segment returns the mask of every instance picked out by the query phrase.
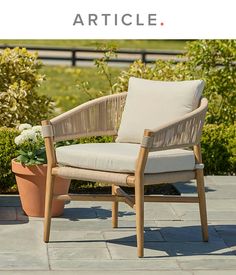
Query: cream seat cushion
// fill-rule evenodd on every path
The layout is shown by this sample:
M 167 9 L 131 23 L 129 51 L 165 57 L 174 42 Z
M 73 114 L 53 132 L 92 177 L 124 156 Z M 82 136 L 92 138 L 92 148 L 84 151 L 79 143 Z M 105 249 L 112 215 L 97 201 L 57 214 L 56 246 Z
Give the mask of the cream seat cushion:
M 201 97 L 204 86 L 204 82 L 201 80 L 185 81 L 172 81 L 172 82 L 148 80 L 131 77 L 129 80 L 128 92 L 126 101 L 116 142 L 135 143 L 141 143 L 144 131 L 144 129 L 152 129 L 183 116 L 197 108 Z
M 91 144 L 79 144 L 60 147 L 56 148 L 56 155 L 59 165 L 69 166 L 88 169 L 106 171 L 110 171 L 124 173 L 134 173 L 136 162 L 140 148 L 140 144 L 114 143 L 95 143 Z M 163 151 L 153 152 L 149 153 L 149 157 L 146 166 L 145 173 L 157 173 L 173 171 L 193 170 L 195 165 L 195 159 L 192 151 L 181 149 L 174 149 Z

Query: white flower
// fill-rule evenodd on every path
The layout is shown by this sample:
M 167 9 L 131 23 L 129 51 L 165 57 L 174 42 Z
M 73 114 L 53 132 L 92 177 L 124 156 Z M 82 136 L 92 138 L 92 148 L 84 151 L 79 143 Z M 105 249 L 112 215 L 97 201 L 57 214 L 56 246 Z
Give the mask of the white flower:
M 40 139 L 42 135 L 41 136 L 42 127 L 40 126 L 32 126 L 28 124 L 21 124 L 21 130 L 22 128 L 20 135 L 15 138 L 15 143 L 18 145 L 20 145 L 26 141 L 33 142 L 39 141 L 37 140 Z M 20 127 L 19 128 L 20 130 Z
M 40 133 L 41 135 L 42 130 L 42 126 L 33 126 L 32 129 L 34 131 L 37 133 Z
M 19 131 L 22 132 L 22 131 L 27 129 L 31 129 L 33 127 L 29 124 L 25 123 L 26 124 L 20 124 L 18 127 Z
M 31 140 L 36 141 L 37 137 L 37 134 L 34 130 L 30 129 L 26 129 L 28 130 L 23 130 L 21 133 L 22 136 L 25 136 L 26 140 Z
M 17 136 L 14 140 L 14 141 L 16 145 L 20 145 L 22 143 L 21 139 L 21 135 Z
M 27 136 L 25 135 L 20 135 L 16 137 L 15 140 L 14 139 L 16 145 L 20 145 L 26 141 L 27 140 Z

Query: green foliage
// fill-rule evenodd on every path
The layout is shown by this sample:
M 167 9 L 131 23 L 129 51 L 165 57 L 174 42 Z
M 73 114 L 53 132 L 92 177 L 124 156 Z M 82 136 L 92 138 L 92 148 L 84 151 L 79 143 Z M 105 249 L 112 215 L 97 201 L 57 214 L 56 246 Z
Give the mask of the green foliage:
M 189 60 L 186 64 L 190 75 L 194 78 L 203 78 L 206 82 L 206 88 L 204 92 L 205 96 L 209 99 L 209 111 L 207 117 L 207 123 L 225 123 L 229 125 L 235 123 L 236 105 L 236 63 L 235 65 L 236 57 L 236 40 L 203 40 L 201 41 L 195 41 L 188 44 L 186 56 Z
M 32 143 L 28 142 L 25 142 L 24 147 L 24 148 L 17 151 L 18 155 L 19 154 L 16 159 L 18 161 L 23 164 L 27 166 L 36 165 L 38 165 L 46 163 L 46 152 L 44 147 L 39 148 L 35 146 L 33 147 L 32 148 Z
M 139 59 L 129 66 L 128 70 L 121 71 L 119 76 L 118 76 L 116 81 L 113 85 L 112 89 L 114 93 L 118 93 L 123 92 L 128 90 L 128 82 L 130 77 L 144 78 L 145 79 L 165 81 L 172 81 L 185 80 L 189 78 L 186 72 L 186 70 L 182 63 L 175 64 L 171 61 L 157 60 L 154 64 L 150 65 L 144 63 Z
M 56 147 L 65 146 L 74 144 L 78 144 L 93 143 L 106 143 L 111 142 L 113 141 L 113 137 L 109 136 L 98 136 L 94 137 L 88 137 L 76 139 L 77 140 L 61 141 L 56 143 Z
M 14 49 L 6 49 L 2 52 L 0 52 L 0 125 L 9 127 L 13 127 L 22 122 L 26 122 L 34 124 L 38 123 L 52 112 L 52 103 L 51 99 L 44 95 L 40 96 L 36 93 L 36 88 L 39 87 L 44 79 L 43 75 L 38 72 L 41 67 L 41 63 L 37 59 L 37 54 L 31 54 L 25 49 L 16 48 Z
M 71 109 L 91 99 L 102 95 L 100 91 L 109 91 L 109 85 L 104 75 L 98 75 L 96 68 L 92 67 L 85 67 L 79 68 L 75 67 L 53 66 L 44 66 L 41 71 L 46 77 L 46 81 L 43 82 L 41 86 L 38 90 L 39 94 L 44 95 L 42 94 L 49 95 L 52 97 L 56 104 L 55 112 L 58 114 Z M 113 76 L 113 77 L 119 74 L 120 68 L 109 68 Z M 89 79 L 89 86 L 82 87 L 82 83 L 86 83 Z M 83 90 L 88 88 L 89 94 Z M 78 81 L 80 82 L 78 85 Z
M 104 75 L 109 84 L 110 92 L 111 94 L 112 92 L 112 88 L 113 84 L 112 79 L 112 74 L 109 68 L 108 63 L 111 59 L 114 59 L 118 55 L 114 52 L 118 49 L 112 45 L 108 45 L 107 47 L 106 45 L 101 47 L 98 49 L 105 50 L 104 56 L 102 58 L 98 59 L 96 59 L 94 63 L 97 68 L 98 72 L 98 74 Z
M 99 91 L 95 90 L 91 87 L 89 82 L 88 81 L 85 81 L 81 82 L 76 85 L 79 91 L 79 93 L 85 95 L 85 96 L 87 99 L 88 100 L 96 99 L 97 98 L 104 95 L 104 92 Z M 110 86 L 110 83 L 109 84 Z
M 236 174 L 236 129 L 235 124 L 228 127 L 223 124 L 219 125 L 211 124 L 204 125 L 201 143 L 202 147 L 203 160 L 205 167 L 205 174 L 212 175 L 221 175 Z
M 118 49 L 112 44 L 108 44 L 106 45 L 102 45 L 97 49 L 105 51 L 102 57 L 94 60 L 94 65 L 96 66 L 97 72 L 99 75 L 103 76 L 108 84 L 108 94 L 112 94 L 114 92 L 113 87 L 114 76 L 113 75 L 111 69 L 108 64 L 110 60 L 111 60 L 117 57 L 117 54 L 114 52 Z M 90 101 L 91 100 L 107 94 L 107 90 L 106 92 L 102 91 L 98 91 L 94 92 L 91 87 L 90 82 L 86 81 L 82 81 L 77 84 L 77 86 L 79 89 L 79 91 L 87 95 Z
M 14 175 L 11 171 L 11 160 L 17 156 L 17 147 L 14 141 L 15 137 L 20 133 L 17 130 L 3 127 L 5 128 L 0 128 L 0 192 L 4 192 L 6 191 L 13 190 L 15 186 L 15 179 Z
M 122 70 L 112 85 L 112 93 L 118 93 L 127 91 L 128 87 L 128 81 L 131 76 L 147 79 L 159 80 L 176 81 L 198 79 L 202 79 L 206 81 L 206 86 L 204 90 L 204 94 L 209 100 L 209 108 L 206 119 L 206 123 L 216 124 L 223 123 L 230 125 L 235 122 L 236 106 L 236 67 L 235 63 L 236 57 L 236 40 L 198 40 L 187 43 L 186 53 L 182 57 L 186 60 L 176 64 L 170 61 L 164 61 L 158 60 L 153 64 L 150 65 L 142 63 L 142 61 L 138 60 L 131 64 L 127 70 Z

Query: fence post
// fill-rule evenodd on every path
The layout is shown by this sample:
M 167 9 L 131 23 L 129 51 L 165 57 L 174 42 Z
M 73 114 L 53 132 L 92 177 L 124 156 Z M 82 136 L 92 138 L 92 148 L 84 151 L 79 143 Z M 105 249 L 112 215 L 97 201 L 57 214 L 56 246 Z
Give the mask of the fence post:
M 76 50 L 74 49 L 72 49 L 72 66 L 75 67 L 76 65 Z
M 141 59 L 143 63 L 146 63 L 146 53 L 147 52 L 143 51 L 141 53 Z

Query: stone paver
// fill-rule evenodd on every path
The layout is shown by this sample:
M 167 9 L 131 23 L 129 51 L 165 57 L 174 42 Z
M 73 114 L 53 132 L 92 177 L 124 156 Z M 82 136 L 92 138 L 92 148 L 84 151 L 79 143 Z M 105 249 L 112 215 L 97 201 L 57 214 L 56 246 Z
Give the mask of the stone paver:
M 180 242 L 201 242 L 202 240 L 202 234 L 201 230 L 200 221 L 168 221 L 162 222 L 164 221 L 158 221 L 156 222 L 159 228 L 157 230 L 163 237 L 165 241 Z M 208 226 L 209 236 L 209 242 L 213 242 L 222 240 L 221 238 L 215 229 L 215 227 L 211 225 Z
M 146 273 L 144 270 L 138 271 L 139 270 L 131 271 L 133 270 L 127 271 L 122 270 L 122 274 L 123 275 L 146 275 L 144 274 L 153 275 L 160 275 L 164 273 L 166 275 L 192 275 L 193 273 L 189 271 L 178 271 L 170 270 L 172 271 L 164 270 L 166 271 L 162 270 L 157 271 L 149 270 Z M 54 275 L 52 274 L 59 275 L 78 275 L 78 271 L 68 271 L 68 269 L 65 273 L 65 270 L 61 271 L 58 270 L 54 271 L 50 270 L 52 271 L 33 271 L 34 275 Z M 119 269 L 118 271 L 112 270 L 112 274 L 110 270 L 107 271 L 103 270 L 102 271 L 96 270 L 96 273 L 94 270 L 90 271 L 87 271 L 83 270 L 82 274 L 85 275 L 95 275 L 93 274 L 100 275 L 120 275 L 121 271 Z M 6 271 L 2 272 L 0 270 L 0 275 L 31 275 L 32 271 Z M 233 274 L 234 273 L 229 273 L 229 275 Z M 80 273 L 81 275 L 81 270 Z
M 187 256 L 191 259 L 197 257 L 205 258 L 210 255 L 234 255 L 233 250 L 232 252 L 222 240 L 220 241 L 210 243 L 198 242 L 161 242 L 145 243 L 145 257 L 150 258 L 148 257 L 158 258 L 169 257 L 167 256 L 174 257 L 177 261 L 178 257 L 176 256 Z M 121 245 L 117 243 L 108 243 L 108 247 L 111 253 L 112 259 L 136 259 L 136 243 L 125 244 Z
M 66 204 L 64 215 L 59 218 L 54 218 L 52 222 L 50 243 L 43 244 L 43 218 L 32 218 L 25 216 L 21 208 L 19 196 L 15 195 L 11 196 L 0 195 L 0 274 L 60 274 L 95 274 L 134 274 L 162 274 L 185 275 L 236 274 L 236 177 L 213 177 L 207 176 L 205 180 L 209 223 L 209 243 L 202 243 L 198 204 L 161 203 L 159 204 L 145 203 L 145 258 L 139 260 L 136 256 L 136 242 L 135 219 L 134 211 L 124 204 L 119 204 L 119 228 L 111 229 L 111 203 L 89 202 L 73 202 Z M 194 182 L 188 183 L 177 183 L 176 187 L 185 195 L 196 194 L 196 187 Z
M 47 270 L 49 269 L 47 253 L 47 249 L 46 245 L 41 242 L 42 238 L 42 224 L 38 222 L 33 223 L 24 223 L 14 222 L 10 223 L 2 221 L 0 223 L 0 270 L 8 269 L 29 270 L 39 269 L 43 270 Z
M 200 259 L 191 259 L 178 260 L 178 262 L 181 268 L 185 270 L 185 269 L 190 270 L 208 270 L 206 269 L 214 270 L 232 270 L 236 271 L 236 265 L 235 256 L 229 256 L 226 258 L 218 257 L 210 259 L 208 258 L 204 259 L 203 257 Z M 218 271 L 217 272 L 215 271 L 217 273 L 213 273 L 218 275 Z
M 216 269 L 218 270 L 207 270 L 193 271 L 193 273 L 191 274 L 196 275 L 217 275 L 215 274 L 220 275 L 235 275 L 235 270 L 222 270 Z
M 50 247 L 48 250 L 49 257 L 51 261 L 54 260 L 59 260 L 61 259 L 68 260 L 69 263 L 71 260 L 75 260 L 88 259 L 88 260 L 95 259 L 109 259 L 111 258 L 109 252 L 107 248 L 100 248 L 95 246 L 95 243 L 93 247 L 81 247 L 78 243 L 78 247 L 69 247 L 65 248 L 65 247 L 58 248 Z
M 132 242 L 136 242 L 136 234 L 135 230 L 124 230 L 122 231 L 118 230 L 115 230 L 111 231 L 105 231 L 103 234 L 106 241 L 121 243 L 123 242 L 127 243 Z M 146 230 L 144 233 L 145 242 L 149 242 L 164 241 L 164 240 L 159 230 Z
M 215 176 L 206 176 L 205 180 L 208 216 L 209 222 L 214 221 L 218 221 L 222 220 L 223 224 L 226 221 L 236 220 L 236 205 L 235 201 L 236 195 L 236 177 L 234 176 L 229 177 Z M 198 204 L 189 204 L 187 208 L 185 204 L 171 204 L 174 210 L 181 220 L 199 220 Z M 195 181 L 191 181 L 190 183 L 179 183 L 175 184 L 178 190 L 184 195 L 196 195 L 197 190 Z
M 51 268 L 55 270 L 80 270 L 106 271 L 110 271 L 110 273 L 114 271 L 122 271 L 122 275 L 124 270 L 127 271 L 140 270 L 138 271 L 163 270 L 181 270 L 176 260 L 168 259 L 169 260 L 157 259 L 149 259 L 145 260 L 141 259 L 119 260 L 92 260 L 94 261 L 88 260 L 73 260 L 67 261 L 69 260 L 60 259 L 62 260 L 51 260 Z
M 209 176 L 205 177 L 205 185 L 206 195 L 207 199 L 235 199 L 236 197 L 236 176 L 223 177 L 219 176 Z M 190 194 L 196 194 L 196 186 L 195 181 L 191 181 L 190 183 L 180 183 L 174 184 L 181 193 L 189 195 Z

